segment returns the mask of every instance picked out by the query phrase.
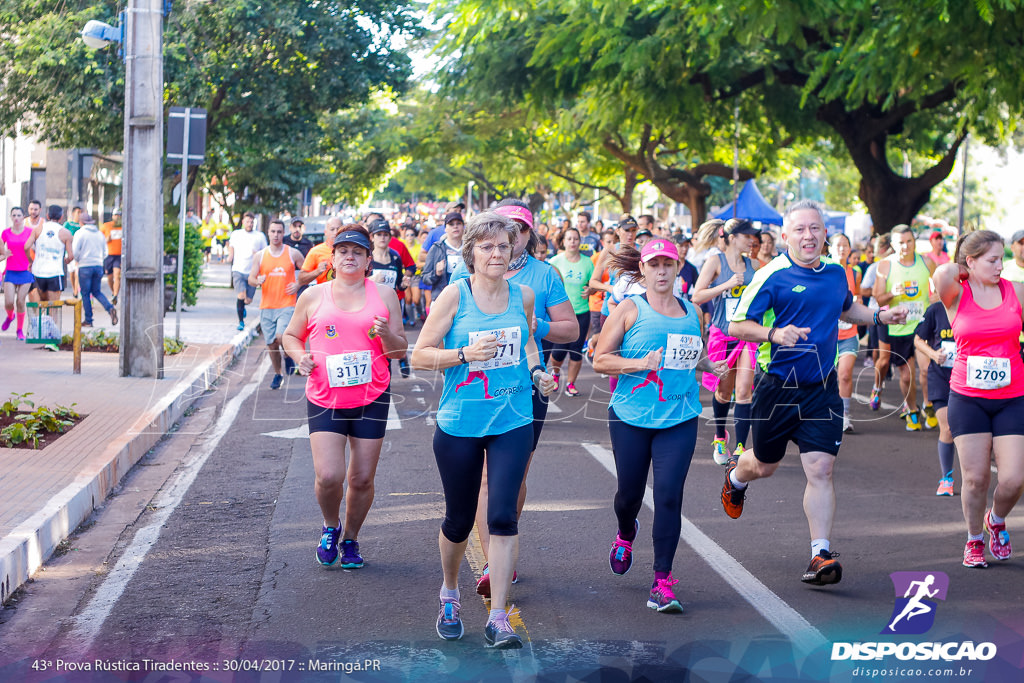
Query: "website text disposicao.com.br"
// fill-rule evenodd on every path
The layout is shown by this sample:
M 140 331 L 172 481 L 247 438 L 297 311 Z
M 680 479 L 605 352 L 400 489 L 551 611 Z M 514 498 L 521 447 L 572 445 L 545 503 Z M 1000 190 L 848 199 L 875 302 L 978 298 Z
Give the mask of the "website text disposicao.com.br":
M 878 667 L 860 666 L 852 670 L 852 676 L 860 678 L 904 678 L 908 679 L 917 678 L 939 678 L 948 680 L 955 678 L 969 678 L 976 673 L 980 676 L 980 672 L 974 667 L 966 666 L 926 667 L 906 667 L 902 666 Z

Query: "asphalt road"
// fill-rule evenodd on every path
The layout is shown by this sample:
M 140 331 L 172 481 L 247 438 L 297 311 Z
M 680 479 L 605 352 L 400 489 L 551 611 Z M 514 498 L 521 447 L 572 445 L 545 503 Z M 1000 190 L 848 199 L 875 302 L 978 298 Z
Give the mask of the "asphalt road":
M 459 642 L 442 642 L 433 631 L 441 576 L 436 539 L 444 502 L 430 445 L 440 376 L 393 379 L 394 405 L 377 476 L 375 504 L 359 538 L 366 566 L 357 570 L 324 569 L 313 560 L 320 527 L 305 420 L 302 380 L 293 377 L 282 391 L 270 391 L 259 345 L 129 477 L 117 494 L 0 616 L 0 680 L 161 680 L 159 667 L 194 662 L 209 668 L 203 681 L 622 680 L 769 680 L 855 680 L 861 666 L 890 669 L 874 680 L 916 680 L 931 673 L 943 680 L 1021 681 L 1024 662 L 1024 561 L 1017 558 L 976 571 L 960 566 L 964 530 L 959 498 L 937 498 L 936 432 L 907 433 L 897 416 L 874 413 L 855 401 L 856 434 L 846 435 L 837 466 L 838 511 L 833 543 L 845 570 L 841 584 L 816 589 L 798 581 L 811 552 L 801 504 L 804 476 L 793 448 L 774 478 L 752 484 L 741 519 L 726 518 L 718 499 L 724 470 L 710 459 L 711 426 L 702 424 L 685 491 L 683 532 L 673 570 L 684 614 L 661 615 L 645 607 L 652 577 L 651 508 L 642 508 L 633 569 L 623 578 L 609 572 L 607 556 L 616 528 L 611 506 L 615 486 L 605 414 L 606 383 L 585 366 L 579 398 L 557 398 L 530 471 L 528 501 L 520 526 L 520 581 L 511 592 L 525 649 L 499 653 L 482 647 L 487 605 L 472 590 L 484 562 L 474 534 L 460 580 L 466 636 Z M 990 661 L 831 661 L 834 642 L 993 642 L 998 652 Z M 921 635 L 879 635 L 891 619 L 895 597 L 890 572 L 946 573 L 950 588 L 934 609 L 934 625 Z M 149 661 L 149 672 L 73 672 L 98 660 L 123 668 Z M 1007 528 L 1021 529 L 1024 516 L 1016 511 Z M 866 395 L 869 370 L 857 388 Z M 180 673 L 166 680 L 201 680 Z

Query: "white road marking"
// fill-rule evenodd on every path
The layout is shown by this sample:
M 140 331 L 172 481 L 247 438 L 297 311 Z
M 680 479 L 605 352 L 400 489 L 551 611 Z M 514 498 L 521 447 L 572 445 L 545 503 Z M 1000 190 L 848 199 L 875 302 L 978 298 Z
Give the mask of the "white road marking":
M 402 429 L 401 419 L 400 420 L 395 407 L 393 394 L 391 395 L 386 428 L 386 431 Z
M 553 414 L 559 414 L 564 411 L 560 408 L 559 408 L 557 404 L 549 400 L 548 407 L 548 413 Z
M 795 647 L 806 653 L 827 645 L 829 641 L 801 615 L 756 578 L 736 560 L 684 516 L 681 516 L 682 528 L 680 537 L 701 557 L 763 617 L 784 635 L 791 640 Z M 612 453 L 598 444 L 582 443 L 583 447 L 614 476 L 615 466 Z M 649 509 L 654 510 L 653 491 L 648 485 L 645 492 L 644 502 Z
M 308 422 L 292 429 L 282 430 L 267 433 L 263 433 L 260 435 L 277 438 L 292 439 L 308 439 L 309 435 Z
M 89 603 L 76 618 L 70 636 L 70 645 L 79 654 L 88 652 L 104 623 L 134 574 L 158 539 L 164 525 L 180 503 L 209 457 L 214 451 L 235 420 L 243 403 L 261 384 L 270 367 L 269 358 L 264 357 L 256 371 L 252 382 L 246 385 L 226 405 L 216 423 L 207 433 L 213 435 L 210 440 L 197 444 L 189 458 L 182 466 L 173 482 L 161 489 L 153 500 L 152 506 L 155 510 L 146 526 L 138 530 L 119 561 L 99 587 Z

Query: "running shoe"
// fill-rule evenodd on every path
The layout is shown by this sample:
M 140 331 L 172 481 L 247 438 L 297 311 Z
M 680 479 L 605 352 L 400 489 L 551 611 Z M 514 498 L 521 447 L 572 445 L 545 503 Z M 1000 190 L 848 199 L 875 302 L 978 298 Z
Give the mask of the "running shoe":
M 491 597 L 490 587 L 489 564 L 485 563 L 482 576 L 477 580 L 476 589 L 477 593 L 482 596 L 487 598 Z M 518 583 L 518 576 L 517 569 L 513 571 L 512 585 Z
M 515 649 L 522 648 L 523 644 L 521 639 L 512 628 L 507 616 L 498 621 L 488 621 L 484 634 L 486 647 L 500 649 Z
M 873 389 L 869 399 L 869 407 L 874 411 L 878 411 L 881 403 L 880 393 L 880 389 Z
M 874 366 L 874 362 L 871 356 L 867 356 L 864 360 L 862 365 L 866 368 L 873 368 Z
M 647 606 L 660 612 L 671 613 L 678 613 L 684 610 L 675 595 L 671 587 L 679 582 L 670 575 L 664 579 L 657 579 L 652 587 L 647 603 Z
M 113 305 L 117 305 L 118 301 L 118 295 L 114 294 L 111 300 L 111 302 Z
M 730 462 L 736 462 L 746 449 L 742 443 L 737 443 L 737 445 L 730 457 Z
M 965 546 L 963 560 L 963 566 L 970 568 L 982 568 L 989 567 L 984 557 L 984 542 L 981 540 L 968 540 Z
M 729 463 L 728 442 L 728 432 L 726 432 L 725 439 L 714 438 L 712 441 L 713 455 L 714 462 L 719 465 L 726 465 Z
M 439 636 L 445 640 L 456 640 L 461 639 L 464 633 L 464 629 L 460 614 L 460 603 L 458 599 L 452 598 L 440 598 L 440 609 L 436 624 L 436 630 Z
M 824 585 L 838 583 L 842 577 L 842 569 L 840 563 L 835 559 L 840 554 L 822 550 L 812 559 L 808 568 L 801 577 L 801 581 L 814 585 Z
M 93 326 L 93 322 L 89 321 L 85 321 L 81 323 L 81 327 L 84 328 L 92 328 Z
M 939 424 L 933 404 L 929 404 L 924 406 L 925 422 L 925 427 L 930 430 L 939 426 Z
M 408 361 L 405 357 L 399 360 L 400 373 L 402 378 L 407 378 L 410 376 L 411 372 L 410 366 Z
M 26 339 L 25 334 L 23 330 L 18 330 L 16 336 L 18 340 L 23 341 Z
M 993 524 L 990 520 L 991 509 L 986 512 L 984 522 L 985 530 L 989 535 L 989 540 L 988 545 L 989 551 L 994 558 L 1001 561 L 1007 560 L 1010 558 L 1012 550 L 1008 533 L 1005 527 L 1005 522 L 1001 524 Z
M 283 379 L 283 375 L 275 373 L 270 384 L 270 389 L 275 390 L 280 389 Z
M 341 548 L 341 567 L 347 569 L 356 568 L 360 568 L 364 566 L 364 562 L 359 553 L 359 546 L 357 541 L 348 539 L 342 541 Z
M 632 541 L 624 541 L 617 532 L 616 538 L 613 544 L 609 557 L 609 561 L 612 572 L 617 575 L 625 575 L 631 567 L 632 563 Z M 638 520 L 634 521 L 634 541 L 638 530 Z
M 239 321 L 237 328 L 238 331 L 241 331 L 245 329 L 245 325 L 244 321 Z
M 111 325 L 115 326 L 118 325 L 118 314 L 115 308 L 111 307 L 109 313 L 111 320 Z
M 8 317 L 6 317 L 0 328 L 3 331 L 7 331 L 15 319 L 15 315 L 12 314 Z
M 909 407 L 905 401 L 900 405 L 900 410 L 899 417 L 902 419 L 906 419 L 911 413 Z
M 566 387 L 564 392 L 566 396 L 572 397 L 576 397 L 580 393 L 573 383 L 568 383 Z
M 322 530 L 322 535 L 316 551 L 316 557 L 318 562 L 324 566 L 333 566 L 337 561 L 339 556 L 338 549 L 339 536 L 342 531 L 338 528 L 324 526 Z
M 915 411 L 910 413 L 906 416 L 906 431 L 921 431 L 921 424 L 918 412 Z
M 843 416 L 843 433 L 852 433 L 853 431 L 852 421 L 849 414 L 845 413 Z
M 737 489 L 732 483 L 730 477 L 731 472 L 736 468 L 736 464 L 732 464 L 726 469 L 725 480 L 721 494 L 722 505 L 727 515 L 735 520 L 742 515 L 746 489 Z
M 953 496 L 953 487 L 954 483 L 952 477 L 941 477 L 936 493 L 936 496 Z
M 554 381 L 555 384 L 553 392 L 557 392 L 560 385 L 560 373 L 556 370 L 553 369 L 549 371 Z

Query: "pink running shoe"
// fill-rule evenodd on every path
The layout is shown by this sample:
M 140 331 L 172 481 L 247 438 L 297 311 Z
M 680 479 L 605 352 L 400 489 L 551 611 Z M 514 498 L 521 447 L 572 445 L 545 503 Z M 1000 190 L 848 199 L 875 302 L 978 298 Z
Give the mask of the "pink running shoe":
M 665 579 L 657 579 L 652 587 L 649 598 L 647 602 L 647 606 L 660 612 L 682 612 L 683 610 L 671 587 L 679 582 L 670 575 Z
M 986 568 L 988 565 L 984 557 L 984 542 L 980 540 L 968 540 L 964 549 L 963 566 L 971 568 Z
M 617 534 L 611 550 L 609 558 L 610 567 L 613 573 L 617 575 L 625 575 L 631 567 L 632 561 L 632 541 L 624 541 L 618 533 Z M 638 521 L 634 521 L 634 541 L 638 530 Z
M 1001 524 L 993 524 L 990 520 L 991 508 L 986 513 L 984 521 L 985 530 L 989 535 L 989 540 L 988 545 L 989 551 L 994 558 L 1001 561 L 1007 560 L 1011 557 L 1012 550 L 1008 533 L 1005 527 L 1005 523 Z

